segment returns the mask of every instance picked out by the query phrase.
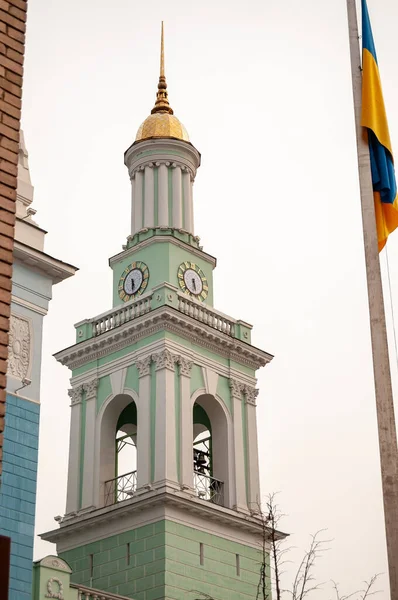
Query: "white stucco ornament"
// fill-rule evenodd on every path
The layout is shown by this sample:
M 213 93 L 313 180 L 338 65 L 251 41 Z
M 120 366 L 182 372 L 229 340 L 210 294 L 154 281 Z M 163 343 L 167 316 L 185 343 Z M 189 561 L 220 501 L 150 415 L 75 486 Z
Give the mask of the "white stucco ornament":
M 9 354 L 8 363 L 8 374 L 22 380 L 28 375 L 30 364 L 30 353 L 31 339 L 30 324 L 28 320 L 12 315 L 11 314 L 10 321 L 9 343 L 8 350 Z
M 52 576 L 47 583 L 47 594 L 44 596 L 47 598 L 52 598 L 60 600 L 64 600 L 63 589 L 63 585 L 61 581 L 57 578 L 53 577 Z M 55 584 L 55 589 L 59 590 L 58 591 L 54 591 L 53 584 Z

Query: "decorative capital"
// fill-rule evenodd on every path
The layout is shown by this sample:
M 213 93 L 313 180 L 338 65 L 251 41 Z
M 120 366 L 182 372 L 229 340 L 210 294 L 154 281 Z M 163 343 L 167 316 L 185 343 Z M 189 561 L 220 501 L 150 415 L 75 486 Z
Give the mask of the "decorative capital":
M 231 390 L 231 394 L 232 398 L 236 398 L 240 400 L 241 400 L 242 394 L 244 390 L 244 384 L 243 384 L 237 380 L 233 378 L 229 379 L 229 385 Z
M 86 394 L 86 400 L 91 400 L 96 398 L 98 385 L 99 380 L 96 378 L 94 379 L 93 379 L 87 383 L 83 384 L 83 387 Z
M 193 361 L 185 357 L 178 355 L 176 361 L 180 368 L 180 375 L 186 376 L 187 377 L 191 377 L 191 372 L 193 364 Z
M 258 397 L 259 391 L 259 390 L 253 387 L 245 385 L 244 387 L 245 387 L 244 391 L 245 395 L 246 403 L 251 405 L 256 406 L 256 398 Z
M 156 370 L 164 369 L 166 368 L 170 370 L 174 371 L 175 368 L 176 356 L 172 354 L 169 350 L 165 349 L 158 353 L 152 355 L 152 359 L 156 364 Z
M 82 399 L 83 387 L 83 385 L 79 385 L 78 387 L 72 388 L 68 390 L 68 394 L 71 399 L 71 406 L 81 403 Z
M 148 356 L 136 362 L 137 371 L 138 370 L 139 372 L 139 377 L 142 377 L 150 375 L 150 367 L 152 359 L 151 356 Z

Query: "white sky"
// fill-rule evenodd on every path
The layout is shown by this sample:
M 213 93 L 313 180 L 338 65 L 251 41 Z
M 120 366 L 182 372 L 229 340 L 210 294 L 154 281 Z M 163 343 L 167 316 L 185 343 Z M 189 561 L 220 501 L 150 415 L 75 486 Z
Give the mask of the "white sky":
M 38 533 L 56 527 L 53 516 L 64 513 L 69 429 L 68 369 L 57 364 L 51 354 L 74 343 L 73 323 L 111 308 L 111 273 L 106 260 L 120 250 L 130 230 L 130 183 L 122 157 L 153 105 L 157 85 L 160 19 L 166 20 L 166 70 L 171 104 L 203 156 L 194 189 L 196 233 L 200 234 L 205 251 L 219 258 L 215 276 L 215 308 L 254 324 L 253 344 L 276 355 L 272 364 L 260 372 L 258 412 L 262 492 L 280 491 L 280 502 L 287 516 L 283 528 L 292 533 L 291 544 L 303 549 L 310 533 L 324 527 L 334 542 L 317 569 L 320 582 L 335 578 L 347 594 L 373 573 L 387 572 L 359 198 L 345 0 L 268 0 L 183 2 L 179 0 L 145 2 L 92 0 L 37 0 L 29 4 L 23 119 L 39 225 L 48 230 L 46 252 L 81 268 L 74 278 L 57 286 L 45 324 L 37 524 Z M 396 30 L 398 3 L 394 0 L 369 0 L 393 143 L 398 149 L 398 95 Z M 396 233 L 388 242 L 392 290 L 398 315 L 398 237 Z M 37 541 L 36 557 L 53 551 L 52 545 Z M 388 580 L 382 577 L 380 600 L 388 598 Z M 398 381 L 395 355 L 391 355 L 396 394 Z M 317 592 L 316 600 L 330 600 L 331 592 Z

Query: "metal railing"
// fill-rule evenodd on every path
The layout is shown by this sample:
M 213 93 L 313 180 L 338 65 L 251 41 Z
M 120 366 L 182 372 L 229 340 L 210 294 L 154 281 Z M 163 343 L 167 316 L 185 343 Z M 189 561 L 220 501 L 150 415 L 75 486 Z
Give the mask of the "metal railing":
M 104 487 L 104 504 L 106 507 L 130 498 L 135 493 L 137 486 L 137 471 L 133 471 L 112 479 L 105 482 Z
M 78 600 L 132 600 L 124 596 L 91 588 L 82 585 L 70 583 L 71 588 L 77 589 L 78 595 Z
M 183 313 L 217 330 L 233 337 L 235 332 L 235 321 L 226 317 L 224 314 L 219 312 L 204 305 L 197 301 L 193 300 L 179 292 L 178 295 L 178 310 Z
M 198 497 L 199 498 L 221 506 L 225 505 L 224 504 L 224 483 L 221 481 L 207 475 L 194 471 L 194 488 Z

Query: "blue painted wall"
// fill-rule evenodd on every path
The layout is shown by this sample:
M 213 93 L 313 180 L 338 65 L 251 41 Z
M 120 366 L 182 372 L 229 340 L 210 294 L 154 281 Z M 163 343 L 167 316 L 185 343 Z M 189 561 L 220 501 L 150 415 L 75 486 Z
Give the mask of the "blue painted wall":
M 6 422 L 4 434 L 3 463 L 3 472 L 0 493 L 0 533 L 11 538 L 11 560 L 9 600 L 31 600 L 32 594 L 32 570 L 36 490 L 38 451 L 39 417 L 40 409 L 39 404 L 33 403 L 13 395 L 7 395 L 6 406 Z

